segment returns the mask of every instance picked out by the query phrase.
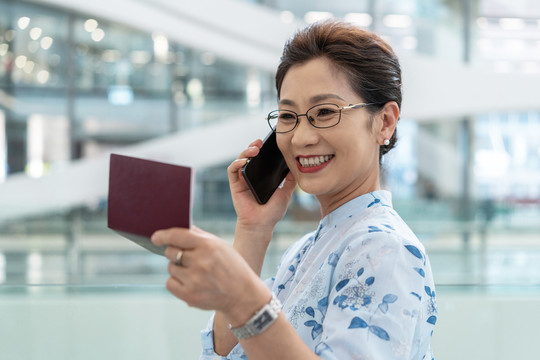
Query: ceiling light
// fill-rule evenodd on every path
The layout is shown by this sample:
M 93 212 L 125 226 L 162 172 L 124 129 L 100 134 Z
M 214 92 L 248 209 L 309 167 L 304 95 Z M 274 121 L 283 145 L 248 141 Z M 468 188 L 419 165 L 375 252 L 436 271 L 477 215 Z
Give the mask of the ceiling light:
M 194 106 L 197 107 L 204 105 L 205 100 L 204 93 L 204 89 L 202 81 L 197 78 L 193 78 L 188 82 L 186 87 L 186 91 Z
M 94 19 L 89 19 L 85 21 L 84 26 L 84 27 L 87 32 L 91 33 L 97 29 L 98 27 L 98 22 Z
M 386 27 L 395 28 L 407 28 L 411 26 L 412 24 L 412 20 L 410 16 L 409 15 L 405 15 L 389 14 L 390 15 L 386 15 L 383 19 L 383 23 Z
M 43 176 L 45 172 L 44 167 L 45 169 L 43 161 L 35 160 L 33 160 L 28 162 L 25 168 L 25 171 L 28 176 L 32 178 L 39 178 Z
M 503 18 L 499 19 L 499 21 L 500 26 L 505 30 L 523 30 L 525 27 L 525 22 L 523 19 L 517 18 Z
M 487 18 L 483 17 L 479 17 L 478 19 L 477 17 L 476 23 L 479 28 L 484 30 L 488 28 L 489 26 L 489 22 Z
M 250 68 L 248 72 L 248 77 L 246 87 L 247 102 L 249 107 L 253 108 L 259 106 L 261 101 L 261 85 L 259 73 L 257 69 Z
M 30 22 L 30 18 L 28 17 L 23 17 L 19 18 L 17 23 L 19 28 L 22 30 L 26 29 L 28 26 Z
M 329 19 L 333 17 L 333 14 L 329 12 L 315 11 L 310 11 L 305 14 L 304 17 L 305 22 L 309 24 L 324 20 Z
M 51 37 L 47 36 L 45 37 L 43 37 L 40 42 L 42 49 L 47 50 L 52 46 L 53 40 Z
M 47 70 L 42 70 L 38 72 L 36 77 L 38 81 L 40 84 L 44 84 L 49 80 L 50 74 Z
M 37 40 L 42 34 L 42 29 L 38 27 L 35 27 L 30 30 L 30 38 L 33 40 Z
M 21 69 L 25 66 L 27 61 L 27 57 L 23 55 L 20 55 L 15 58 L 15 63 L 16 67 Z
M 187 93 L 192 97 L 200 96 L 203 95 L 203 85 L 200 79 L 196 78 L 192 78 L 188 83 L 187 86 Z
M 347 13 L 344 18 L 344 21 L 363 27 L 369 27 L 372 23 L 372 17 L 370 14 L 364 13 Z
M 32 61 L 27 61 L 24 67 L 23 66 L 23 71 L 28 74 L 31 74 L 35 66 L 35 63 Z
M 152 33 L 153 45 L 154 55 L 157 61 L 165 63 L 167 60 L 169 52 L 169 43 L 167 38 L 164 34 L 158 33 L 154 33 L 153 35 Z
M 7 53 L 9 48 L 8 44 L 3 43 L 1 44 L 0 45 L 0 56 L 5 56 Z
M 99 42 L 104 39 L 105 34 L 103 30 L 99 28 L 97 28 L 91 33 L 91 37 L 95 42 Z

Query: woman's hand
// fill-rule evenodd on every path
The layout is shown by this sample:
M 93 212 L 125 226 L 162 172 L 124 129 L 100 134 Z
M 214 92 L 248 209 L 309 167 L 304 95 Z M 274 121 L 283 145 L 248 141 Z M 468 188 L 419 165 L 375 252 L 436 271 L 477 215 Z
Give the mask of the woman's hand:
M 214 235 L 194 227 L 190 229 L 176 228 L 156 231 L 152 236 L 152 242 L 160 246 L 167 245 L 165 255 L 170 261 L 168 268 L 170 276 L 165 287 L 174 295 L 184 301 L 189 305 L 202 309 L 220 311 L 225 315 L 230 323 L 242 324 L 263 304 L 270 298 L 270 292 L 264 284 L 240 255 L 228 244 Z M 181 249 L 182 253 L 179 265 L 175 265 L 176 256 Z
M 216 353 L 226 356 L 238 341 L 228 328 L 229 323 L 232 327 L 243 326 L 255 312 L 270 301 L 271 293 L 264 283 L 259 279 L 239 254 L 225 242 L 211 234 L 194 227 L 192 229 L 176 228 L 156 231 L 152 236 L 152 242 L 160 246 L 167 245 L 165 256 L 170 260 L 169 269 L 170 276 L 165 287 L 175 296 L 185 301 L 188 305 L 207 310 L 217 310 L 214 321 L 214 341 Z M 280 314 L 274 324 L 260 335 L 244 340 L 242 346 L 250 358 L 303 359 L 319 359 L 300 338 L 283 314 Z M 182 253 L 180 264 L 176 265 L 177 255 L 181 249 Z
M 247 227 L 255 226 L 259 228 L 267 226 L 273 229 L 276 223 L 284 216 L 296 185 L 296 182 L 291 173 L 288 174 L 283 185 L 277 189 L 268 202 L 264 205 L 258 204 L 241 174 L 241 169 L 246 163 L 248 158 L 256 156 L 262 146 L 262 140 L 258 139 L 250 144 L 250 146 L 241 153 L 238 159 L 232 162 L 228 169 L 229 182 L 234 206 L 238 217 L 238 226 Z

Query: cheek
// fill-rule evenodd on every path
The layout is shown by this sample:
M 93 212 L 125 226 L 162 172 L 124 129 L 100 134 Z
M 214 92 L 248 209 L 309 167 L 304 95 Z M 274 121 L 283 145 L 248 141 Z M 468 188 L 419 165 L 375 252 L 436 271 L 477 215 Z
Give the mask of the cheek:
M 285 134 L 277 134 L 276 141 L 279 149 L 285 158 L 287 158 L 287 154 L 290 152 L 289 149 L 289 144 L 290 142 L 288 138 Z
M 345 162 L 351 162 L 351 165 L 356 164 L 359 162 L 364 162 L 373 156 L 376 148 L 373 142 L 373 137 L 366 133 L 358 134 L 358 133 L 354 136 L 344 136 L 340 138 L 338 143 L 337 143 L 336 147 L 343 157 Z
M 289 169 L 294 170 L 296 167 L 296 160 L 293 156 L 291 148 L 290 139 L 290 137 L 285 134 L 277 134 L 277 139 L 276 139 L 278 147 L 282 154 L 285 159 L 286 162 Z

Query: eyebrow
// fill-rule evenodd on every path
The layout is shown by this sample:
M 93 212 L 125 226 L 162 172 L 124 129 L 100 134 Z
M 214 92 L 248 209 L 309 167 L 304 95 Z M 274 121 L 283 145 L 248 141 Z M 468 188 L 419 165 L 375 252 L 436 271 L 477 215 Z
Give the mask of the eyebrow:
M 312 103 L 316 103 L 324 100 L 331 99 L 337 99 L 342 101 L 346 101 L 343 98 L 338 95 L 329 93 L 325 94 L 322 94 L 316 95 L 310 98 L 310 102 Z M 287 99 L 281 99 L 279 102 L 280 105 L 288 105 L 292 106 L 295 105 L 295 102 L 291 100 Z

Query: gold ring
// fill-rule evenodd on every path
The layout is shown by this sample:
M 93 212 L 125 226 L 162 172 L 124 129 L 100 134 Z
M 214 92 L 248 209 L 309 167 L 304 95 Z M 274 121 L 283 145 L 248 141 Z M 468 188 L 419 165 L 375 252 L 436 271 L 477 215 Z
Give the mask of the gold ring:
M 179 250 L 176 256 L 176 258 L 174 262 L 175 265 L 177 266 L 181 266 L 181 260 L 183 253 L 183 251 L 181 250 Z

